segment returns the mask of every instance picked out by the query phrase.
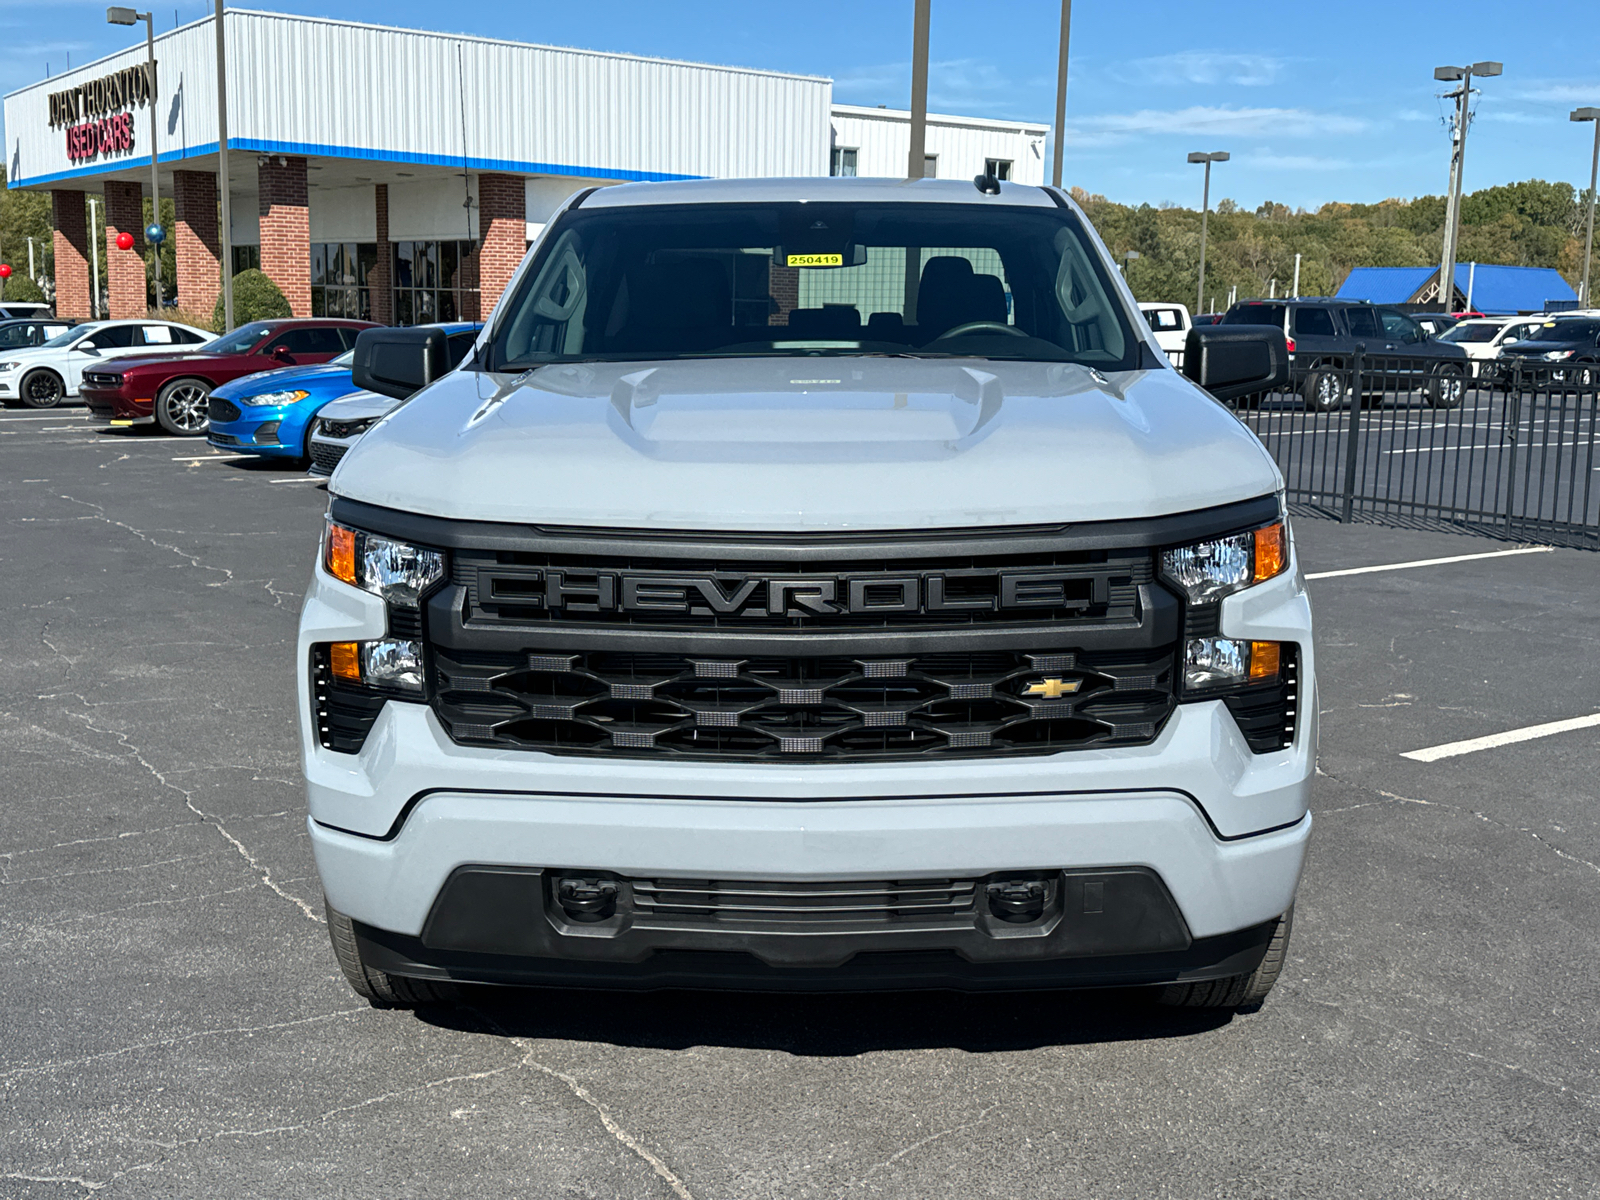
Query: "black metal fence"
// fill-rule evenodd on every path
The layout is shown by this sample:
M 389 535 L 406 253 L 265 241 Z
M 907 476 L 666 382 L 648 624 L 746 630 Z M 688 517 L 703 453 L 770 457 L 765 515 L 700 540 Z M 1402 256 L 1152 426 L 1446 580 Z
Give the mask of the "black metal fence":
M 1346 521 L 1359 519 L 1450 527 L 1536 542 L 1600 550 L 1600 448 L 1597 444 L 1597 411 L 1600 407 L 1600 369 L 1479 362 L 1463 373 L 1457 363 L 1358 352 L 1348 361 L 1297 373 L 1290 390 L 1239 401 L 1238 413 L 1279 462 L 1291 504 Z

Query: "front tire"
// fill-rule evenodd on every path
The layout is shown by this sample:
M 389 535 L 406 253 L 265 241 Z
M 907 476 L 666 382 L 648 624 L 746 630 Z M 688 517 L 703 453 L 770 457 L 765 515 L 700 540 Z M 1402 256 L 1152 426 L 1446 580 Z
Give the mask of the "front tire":
M 324 904 L 330 937 L 337 962 L 351 988 L 376 1008 L 411 1007 L 425 1004 L 450 1003 L 458 999 L 455 985 L 392 975 L 368 966 L 364 961 L 349 917 L 333 909 L 324 896 Z
M 1427 394 L 1429 403 L 1434 409 L 1446 410 L 1455 408 L 1460 405 L 1465 392 L 1465 381 L 1461 368 L 1453 366 L 1444 366 L 1430 380 Z
M 1293 904 L 1277 921 L 1261 963 L 1249 974 L 1191 983 L 1170 985 L 1162 989 L 1157 1002 L 1169 1006 L 1253 1011 L 1259 1008 L 1279 978 L 1286 960 L 1287 948 L 1292 930 Z
M 209 395 L 212 388 L 202 380 L 189 378 L 171 381 L 159 391 L 155 404 L 155 414 L 158 424 L 170 435 L 188 437 L 205 435 L 209 425 Z
M 35 409 L 48 409 L 56 406 L 67 394 L 62 378 L 51 370 L 40 368 L 26 374 L 19 384 L 19 397 L 27 407 Z

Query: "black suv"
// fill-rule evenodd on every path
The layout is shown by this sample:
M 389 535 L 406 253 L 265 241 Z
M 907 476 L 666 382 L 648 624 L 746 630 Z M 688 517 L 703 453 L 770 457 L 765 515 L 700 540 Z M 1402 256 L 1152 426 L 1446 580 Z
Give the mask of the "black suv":
M 1236 303 L 1223 315 L 1220 324 L 1269 325 L 1283 330 L 1289 342 L 1292 386 L 1301 393 L 1308 408 L 1326 412 L 1342 406 L 1349 391 L 1344 373 L 1357 344 L 1364 346 L 1363 401 L 1379 403 L 1385 390 L 1407 391 L 1422 387 L 1432 407 L 1452 408 L 1460 403 L 1468 374 L 1468 358 L 1462 347 L 1432 338 L 1417 322 L 1397 309 L 1362 302 L 1323 298 L 1301 298 L 1289 300 L 1253 300 Z
M 1600 382 L 1600 319 L 1573 316 L 1552 318 L 1541 323 L 1524 338 L 1503 344 L 1497 361 L 1499 383 L 1511 383 L 1517 367 L 1522 367 L 1521 378 L 1526 385 L 1536 385 L 1546 382 L 1588 389 Z

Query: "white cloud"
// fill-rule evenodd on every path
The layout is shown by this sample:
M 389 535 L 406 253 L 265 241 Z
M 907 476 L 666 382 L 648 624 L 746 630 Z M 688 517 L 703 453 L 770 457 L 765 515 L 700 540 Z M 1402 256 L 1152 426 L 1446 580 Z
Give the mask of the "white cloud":
M 1536 80 L 1530 83 L 1515 86 L 1506 91 L 1510 97 L 1521 100 L 1592 105 L 1600 102 L 1600 83 L 1568 80 Z
M 1132 60 L 1112 67 L 1112 76 L 1122 82 L 1145 86 L 1191 84 L 1204 85 L 1233 84 L 1239 86 L 1266 86 L 1276 82 L 1289 64 L 1289 59 L 1262 55 L 1195 50 Z
M 1080 145 L 1108 145 L 1157 134 L 1209 135 L 1217 137 L 1242 136 L 1303 137 L 1360 133 L 1368 127 L 1367 121 L 1347 116 L 1319 113 L 1301 108 L 1197 106 L 1176 110 L 1148 109 L 1125 113 L 1098 114 L 1068 118 L 1068 142 Z
M 971 59 L 958 59 L 929 62 L 929 108 L 934 111 L 965 115 L 1027 117 L 1016 112 L 1019 80 L 993 62 Z M 900 109 L 909 104 L 910 64 L 902 61 L 860 67 L 836 77 L 834 81 L 835 96 L 843 103 L 885 104 Z

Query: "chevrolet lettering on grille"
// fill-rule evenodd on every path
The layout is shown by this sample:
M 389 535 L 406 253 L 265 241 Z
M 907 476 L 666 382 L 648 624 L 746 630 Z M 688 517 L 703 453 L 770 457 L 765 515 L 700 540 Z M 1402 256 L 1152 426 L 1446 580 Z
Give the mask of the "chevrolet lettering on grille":
M 478 568 L 477 599 L 480 605 L 513 605 L 557 614 L 614 613 L 717 617 L 814 618 L 903 614 L 934 615 L 1022 609 L 1083 612 L 1109 603 L 1111 582 L 1105 574 L 1071 570 L 1020 571 L 916 572 L 892 576 L 755 576 L 730 574 L 576 570 L 504 566 Z

